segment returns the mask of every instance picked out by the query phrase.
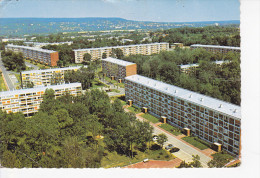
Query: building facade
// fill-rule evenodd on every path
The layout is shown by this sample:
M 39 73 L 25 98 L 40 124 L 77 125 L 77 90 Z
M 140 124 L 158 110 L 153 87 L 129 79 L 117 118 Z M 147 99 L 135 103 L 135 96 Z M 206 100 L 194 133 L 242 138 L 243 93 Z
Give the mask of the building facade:
M 104 75 L 110 77 L 114 77 L 115 80 L 120 80 L 120 78 L 123 83 L 125 78 L 125 77 L 137 74 L 137 67 L 136 63 L 134 63 L 118 59 L 109 57 L 110 58 L 102 59 L 101 58 L 102 64 L 102 71 Z
M 208 51 L 216 53 L 218 52 L 224 54 L 228 53 L 230 51 L 235 52 L 239 52 L 239 53 L 241 52 L 241 48 L 239 47 L 226 46 L 212 45 L 207 45 L 195 44 L 190 46 L 191 49 L 202 48 Z
M 67 41 L 69 42 L 62 42 L 48 43 L 33 42 L 24 42 L 25 45 L 35 47 L 40 48 L 47 45 L 61 45 L 65 44 L 70 45 L 74 43 L 71 41 Z
M 102 56 L 104 52 L 106 55 L 106 57 L 110 57 L 113 49 L 121 49 L 124 55 L 124 56 L 140 54 L 145 55 L 149 55 L 157 53 L 159 53 L 162 51 L 168 51 L 169 49 L 169 43 L 152 43 L 150 44 L 141 44 L 135 45 L 117 46 L 111 47 L 93 48 L 81 49 L 73 50 L 75 55 L 75 63 L 82 63 L 83 61 L 84 54 L 88 53 L 91 55 L 91 59 L 93 60 L 102 59 Z
M 69 93 L 74 96 L 81 95 L 82 91 L 81 83 L 72 83 L 68 84 L 56 85 L 46 87 L 42 87 L 30 89 L 25 89 L 9 91 L 0 92 L 0 109 L 9 113 L 13 112 L 14 113 L 21 112 L 25 115 L 29 116 L 35 113 L 39 110 L 41 102 L 43 101 L 43 97 L 46 89 L 53 89 L 55 92 L 55 98 L 59 97 L 63 95 L 68 92 Z
M 138 75 L 133 75 L 125 78 L 125 94 L 126 100 L 132 100 L 133 104 L 142 107 L 146 107 L 149 113 L 158 117 L 164 116 L 169 124 L 182 129 L 189 129 L 193 135 L 197 136 L 201 139 L 213 144 L 221 145 L 222 149 L 234 155 L 239 155 L 240 151 L 241 117 L 241 111 L 239 106 L 216 99 L 184 89 L 142 76 Z
M 57 68 L 41 70 L 37 70 L 25 71 L 22 72 L 21 71 L 23 88 L 27 88 L 28 84 L 29 84 L 33 83 L 33 87 L 41 87 L 51 85 L 64 83 L 64 76 L 65 72 L 70 71 L 75 71 L 79 70 L 81 66 L 77 66 L 73 67 Z
M 51 50 L 42 49 L 34 47 L 23 46 L 13 45 L 11 44 L 9 44 L 5 46 L 5 51 L 10 50 L 14 52 L 21 52 L 25 58 L 27 58 L 35 61 L 38 62 L 48 65 L 53 66 L 57 66 L 57 61 L 59 60 L 59 56 L 58 52 Z

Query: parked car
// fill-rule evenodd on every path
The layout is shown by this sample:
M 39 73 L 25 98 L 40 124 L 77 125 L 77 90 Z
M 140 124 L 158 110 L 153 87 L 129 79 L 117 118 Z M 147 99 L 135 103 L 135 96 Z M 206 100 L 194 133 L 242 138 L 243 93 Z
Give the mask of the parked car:
M 169 145 L 164 148 L 167 150 L 168 150 L 174 147 L 172 144 L 167 144 Z
M 155 136 L 154 134 L 153 139 L 154 142 L 158 140 L 158 136 L 156 134 Z
M 169 152 L 171 153 L 178 152 L 180 149 L 176 147 L 172 148 Z

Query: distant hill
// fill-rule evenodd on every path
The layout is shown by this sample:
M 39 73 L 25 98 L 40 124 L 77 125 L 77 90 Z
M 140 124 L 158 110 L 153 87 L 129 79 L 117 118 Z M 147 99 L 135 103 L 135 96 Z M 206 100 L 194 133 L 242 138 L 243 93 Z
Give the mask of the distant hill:
M 121 18 L 105 18 L 94 17 L 90 18 L 0 18 L 0 36 L 19 36 L 27 34 L 29 35 L 36 34 L 45 34 L 63 32 L 93 31 L 110 30 L 119 30 L 142 29 L 162 29 L 184 27 L 200 27 L 212 25 L 220 25 L 218 26 L 235 24 L 237 25 L 241 24 L 239 20 L 227 21 L 218 21 L 196 22 L 161 22 L 139 21 L 128 20 Z

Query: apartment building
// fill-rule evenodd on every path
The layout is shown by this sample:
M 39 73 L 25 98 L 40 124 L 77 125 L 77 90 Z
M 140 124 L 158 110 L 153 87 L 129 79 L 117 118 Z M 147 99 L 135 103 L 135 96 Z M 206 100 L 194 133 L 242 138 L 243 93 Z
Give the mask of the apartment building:
M 61 42 L 49 43 L 45 42 L 47 43 L 33 42 L 24 42 L 24 44 L 28 46 L 32 46 L 35 47 L 40 48 L 47 45 L 61 45 L 65 44 L 70 45 L 74 43 L 72 41 L 68 41 L 66 42 Z
M 171 85 L 162 82 L 138 75 L 133 75 L 125 78 L 125 93 L 126 101 L 130 100 L 135 105 L 146 108 L 150 114 L 159 117 L 164 118 L 166 122 L 185 131 L 190 132 L 201 139 L 210 143 L 213 145 L 218 146 L 218 150 L 222 149 L 234 155 L 239 155 L 240 151 L 241 119 L 241 110 L 239 106 L 216 99 L 194 92 Z
M 179 65 L 181 72 L 188 73 L 192 70 L 198 67 L 199 67 L 199 63 L 194 63 L 196 64 L 189 64 L 183 65 Z M 213 61 L 212 63 L 217 64 L 215 65 L 220 65 L 231 62 L 229 61 Z
M 21 71 L 23 88 L 27 88 L 26 86 L 31 83 L 33 83 L 33 87 L 40 87 L 44 86 L 53 85 L 56 83 L 64 83 L 64 76 L 65 72 L 70 71 L 76 71 L 80 69 L 82 67 L 80 66 L 75 66 L 73 67 L 57 68 L 41 70 L 37 70 L 25 71 L 22 72 Z M 85 67 L 87 67 L 86 65 Z
M 198 44 L 194 44 L 190 46 L 191 49 L 202 48 L 208 51 L 216 53 L 217 52 L 224 54 L 228 53 L 230 51 L 235 52 L 239 52 L 239 54 L 241 50 L 240 47 L 225 46 L 213 45 L 204 45 Z
M 15 45 L 11 44 L 9 44 L 5 46 L 5 49 L 6 51 L 9 50 L 16 52 L 21 52 L 25 58 L 31 59 L 37 62 L 39 62 L 48 65 L 53 66 L 57 66 L 57 61 L 59 60 L 59 56 L 58 52 L 51 50 L 42 49 L 34 47 L 22 46 Z
M 54 85 L 46 87 L 41 87 L 30 89 L 25 89 L 9 91 L 0 92 L 0 109 L 9 113 L 14 112 L 12 113 L 21 112 L 25 115 L 29 116 L 35 113 L 39 110 L 41 102 L 43 101 L 43 97 L 46 89 L 53 89 L 55 92 L 55 98 L 59 97 L 63 95 L 68 92 L 69 93 L 74 96 L 80 95 L 82 91 L 81 83 L 69 83 L 71 84 Z
M 115 80 L 119 80 L 119 82 L 124 82 L 125 77 L 137 74 L 137 67 L 136 63 L 134 63 L 126 61 L 119 59 L 108 57 L 110 58 L 102 59 L 101 58 L 102 64 L 102 71 L 104 75 L 110 77 Z
M 103 52 L 104 53 L 106 53 L 106 57 L 110 57 L 113 49 L 121 49 L 123 52 L 124 56 L 140 54 L 145 55 L 149 55 L 157 53 L 159 53 L 162 51 L 168 51 L 169 49 L 169 43 L 152 43 L 150 44 L 145 44 L 131 45 L 119 46 L 109 47 L 93 48 L 81 49 L 73 50 L 75 55 L 75 63 L 82 63 L 83 61 L 84 54 L 88 53 L 91 55 L 92 59 L 93 60 L 102 59 Z

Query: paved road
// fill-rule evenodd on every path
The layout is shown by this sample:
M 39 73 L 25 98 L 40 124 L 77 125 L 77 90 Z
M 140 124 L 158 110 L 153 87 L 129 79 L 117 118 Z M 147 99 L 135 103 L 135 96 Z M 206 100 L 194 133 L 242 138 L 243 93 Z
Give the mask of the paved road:
M 165 146 L 169 144 L 172 144 L 177 147 L 181 150 L 173 154 L 175 155 L 175 156 L 183 160 L 185 160 L 185 162 L 192 162 L 192 155 L 199 155 L 200 157 L 200 162 L 201 162 L 203 167 L 208 167 L 207 164 L 211 159 L 211 158 L 202 153 L 188 145 L 183 142 L 179 140 L 173 136 L 167 133 L 163 130 L 151 124 L 154 128 L 154 134 L 157 135 L 163 133 L 168 137 L 168 141 L 163 145 Z M 144 120 L 139 117 L 136 117 L 140 120 Z
M 35 65 L 25 61 L 25 65 L 29 67 L 32 67 L 34 71 L 35 70 L 38 70 L 39 68 L 39 67 Z
M 3 74 L 7 84 L 7 88 L 10 90 L 16 89 L 15 88 L 15 87 L 12 81 L 11 80 L 9 75 L 10 73 L 11 72 L 7 71 L 2 62 L 1 56 L 1 52 L 0 54 L 0 68 Z

